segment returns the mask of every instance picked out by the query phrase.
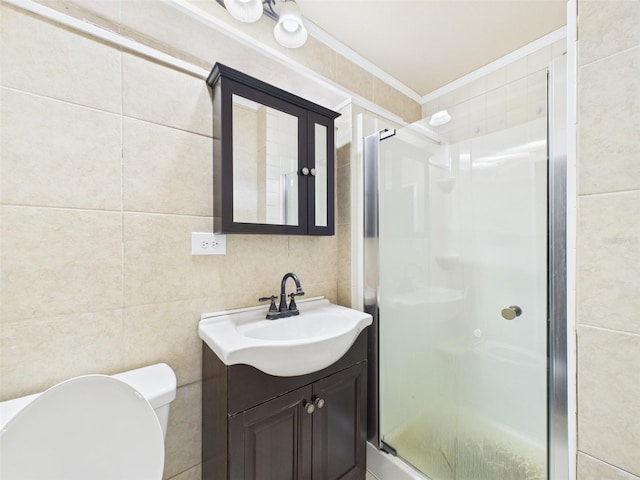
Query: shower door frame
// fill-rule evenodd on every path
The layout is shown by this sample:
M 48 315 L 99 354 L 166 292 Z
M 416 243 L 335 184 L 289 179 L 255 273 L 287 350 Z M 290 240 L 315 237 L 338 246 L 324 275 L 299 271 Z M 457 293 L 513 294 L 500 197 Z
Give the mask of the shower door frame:
M 547 182 L 548 199 L 547 214 L 548 235 L 547 276 L 548 298 L 547 302 L 548 388 L 547 403 L 548 439 L 547 446 L 548 468 L 548 480 L 568 480 L 570 470 L 567 356 L 568 345 L 567 328 L 567 196 L 567 76 L 566 55 L 551 62 L 548 71 L 547 86 L 548 124 L 547 147 L 548 175 Z M 377 449 L 396 455 L 380 438 L 379 345 L 379 195 L 380 186 L 379 165 L 380 154 L 379 147 L 380 142 L 397 134 L 394 129 L 382 131 L 364 138 L 363 160 L 364 228 L 363 260 L 364 270 L 364 310 L 373 316 L 373 322 L 369 329 L 368 343 L 368 381 L 367 438 Z

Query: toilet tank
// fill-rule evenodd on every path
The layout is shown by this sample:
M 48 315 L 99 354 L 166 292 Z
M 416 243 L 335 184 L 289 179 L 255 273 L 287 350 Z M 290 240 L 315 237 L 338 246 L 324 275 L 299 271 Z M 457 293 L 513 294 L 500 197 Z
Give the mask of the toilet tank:
M 134 387 L 152 406 L 160 422 L 165 438 L 168 421 L 170 403 L 175 399 L 177 384 L 175 373 L 167 364 L 161 363 L 117 374 L 112 376 Z M 22 409 L 41 394 L 40 393 L 5 401 L 0 403 L 0 430 Z

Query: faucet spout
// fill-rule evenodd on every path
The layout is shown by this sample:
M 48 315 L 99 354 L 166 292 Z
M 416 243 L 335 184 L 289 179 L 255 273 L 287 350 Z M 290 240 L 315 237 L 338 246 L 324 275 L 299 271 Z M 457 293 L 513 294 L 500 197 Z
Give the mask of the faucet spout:
M 281 282 L 280 303 L 279 308 L 279 312 L 293 311 L 297 312 L 297 307 L 294 301 L 294 296 L 304 295 L 304 291 L 302 289 L 300 281 L 297 275 L 294 273 L 289 272 L 284 275 Z M 291 294 L 291 305 L 287 308 L 286 293 L 286 283 L 289 278 L 293 279 L 296 286 L 296 292 Z

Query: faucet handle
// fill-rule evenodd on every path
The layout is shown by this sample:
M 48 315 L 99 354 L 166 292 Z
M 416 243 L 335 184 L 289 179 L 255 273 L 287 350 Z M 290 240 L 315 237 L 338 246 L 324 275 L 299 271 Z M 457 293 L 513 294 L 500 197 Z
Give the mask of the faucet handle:
M 270 301 L 269 312 L 278 312 L 277 307 L 275 301 L 278 297 L 274 295 L 269 296 L 271 297 L 260 297 L 258 300 L 260 303 Z
M 289 294 L 290 300 L 290 302 L 288 308 L 289 311 L 298 311 L 297 306 L 295 302 L 295 296 L 299 296 L 304 295 L 304 292 L 300 291 L 300 293 L 293 293 L 293 292 Z

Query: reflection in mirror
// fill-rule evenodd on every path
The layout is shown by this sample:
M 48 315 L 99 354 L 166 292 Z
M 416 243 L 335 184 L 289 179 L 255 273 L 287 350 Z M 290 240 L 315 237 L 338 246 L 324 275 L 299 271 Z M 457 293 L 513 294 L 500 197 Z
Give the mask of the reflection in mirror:
M 327 226 L 328 219 L 327 214 L 327 188 L 328 184 L 327 179 L 327 127 L 323 125 L 315 124 L 315 226 Z
M 284 225 L 298 225 L 298 118 L 294 116 L 234 94 L 232 115 L 233 147 L 233 222 Z

